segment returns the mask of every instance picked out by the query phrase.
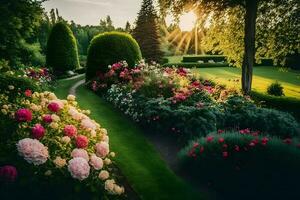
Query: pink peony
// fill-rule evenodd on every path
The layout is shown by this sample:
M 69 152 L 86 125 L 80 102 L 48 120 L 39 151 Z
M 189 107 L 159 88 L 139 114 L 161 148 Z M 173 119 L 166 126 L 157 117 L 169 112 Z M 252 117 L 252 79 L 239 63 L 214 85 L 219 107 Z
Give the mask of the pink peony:
M 77 128 L 73 125 L 66 125 L 64 128 L 64 132 L 66 136 L 73 137 L 77 134 Z
M 40 139 L 45 135 L 45 131 L 44 127 L 40 124 L 36 124 L 32 129 L 31 132 L 32 130 L 32 137 L 39 140 Z
M 97 143 L 95 146 L 96 155 L 102 158 L 106 156 L 109 152 L 109 144 L 105 142 L 99 142 L 101 143 Z
M 20 156 L 24 157 L 25 160 L 29 163 L 31 163 L 35 165 L 39 165 L 44 164 L 47 160 L 49 156 L 47 147 L 46 147 L 36 139 L 35 139 L 26 138 L 19 141 L 18 141 L 17 145 L 17 149 Z
M 52 102 L 48 104 L 48 109 L 53 112 L 58 112 L 61 108 L 61 106 L 56 102 Z
M 90 165 L 94 167 L 95 170 L 98 170 L 102 168 L 103 166 L 103 160 L 95 155 L 92 155 L 90 158 Z
M 89 161 L 89 156 L 86 150 L 82 149 L 74 149 L 71 153 L 71 157 L 74 158 L 79 157 L 83 158 L 88 161 Z
M 87 137 L 83 135 L 80 135 L 76 137 L 76 144 L 77 148 L 86 148 L 88 145 L 89 141 Z
M 15 115 L 16 115 L 16 118 L 18 122 L 30 122 L 32 119 L 32 113 L 29 109 L 23 108 L 22 108 L 18 110 Z
M 90 167 L 87 161 L 84 159 L 80 157 L 78 157 L 71 159 L 68 163 L 68 170 L 71 174 L 72 177 L 81 181 L 87 178 L 88 178 L 90 171 Z
M 14 182 L 17 177 L 17 171 L 15 167 L 10 165 L 7 165 L 0 168 L 0 180 L 4 180 L 6 182 Z
M 43 122 L 47 123 L 51 123 L 53 121 L 51 115 L 49 114 L 45 115 L 43 117 Z
M 89 129 L 96 130 L 97 128 L 96 124 L 90 119 L 88 118 L 84 119 L 81 121 L 81 126 L 87 129 Z

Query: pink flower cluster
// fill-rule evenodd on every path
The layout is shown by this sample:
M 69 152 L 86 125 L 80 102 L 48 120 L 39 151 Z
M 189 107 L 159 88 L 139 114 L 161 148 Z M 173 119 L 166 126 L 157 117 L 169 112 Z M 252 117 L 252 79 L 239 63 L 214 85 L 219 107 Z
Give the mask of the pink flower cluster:
M 0 180 L 2 180 L 6 182 L 14 182 L 16 180 L 17 176 L 17 169 L 13 166 L 9 165 L 5 165 L 0 168 Z
M 32 112 L 28 109 L 26 108 L 22 108 L 18 110 L 15 115 L 16 116 L 16 120 L 19 122 L 30 122 L 32 119 Z
M 68 162 L 68 170 L 71 174 L 72 177 L 81 181 L 87 178 L 89 178 L 88 177 L 90 173 L 90 167 L 87 161 L 83 158 L 79 157 L 76 157 L 72 159 Z
M 17 142 L 17 148 L 19 155 L 23 157 L 28 163 L 31 163 L 35 165 L 39 165 L 43 164 L 47 161 L 49 156 L 47 147 L 46 147 L 36 139 L 25 138 Z

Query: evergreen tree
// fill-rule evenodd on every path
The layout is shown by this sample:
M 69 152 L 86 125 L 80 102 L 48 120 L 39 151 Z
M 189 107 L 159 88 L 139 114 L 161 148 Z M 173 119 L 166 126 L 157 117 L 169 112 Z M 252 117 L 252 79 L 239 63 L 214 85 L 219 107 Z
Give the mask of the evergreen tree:
M 142 6 L 140 11 L 138 15 L 138 18 L 136 22 L 136 27 L 133 31 L 133 35 L 139 44 L 140 45 L 143 56 L 146 60 L 147 61 L 157 61 L 157 62 L 161 61 L 163 54 L 160 48 L 160 41 L 159 37 L 157 21 L 157 17 L 155 9 L 153 5 L 153 0 L 143 0 Z

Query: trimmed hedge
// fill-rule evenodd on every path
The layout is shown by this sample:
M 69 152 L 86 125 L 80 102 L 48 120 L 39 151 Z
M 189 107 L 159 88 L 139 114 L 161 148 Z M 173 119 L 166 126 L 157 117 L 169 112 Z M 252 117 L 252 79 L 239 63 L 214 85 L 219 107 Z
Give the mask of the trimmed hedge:
M 205 63 L 210 62 L 208 61 L 213 60 L 215 62 L 226 62 L 226 56 L 220 55 L 199 55 L 195 56 L 183 56 L 182 62 L 184 63 L 188 63 L 202 61 Z
M 300 100 L 290 97 L 280 97 L 272 96 L 254 91 L 251 92 L 251 97 L 256 103 L 261 105 L 264 107 L 279 109 L 279 110 L 288 112 L 292 114 L 299 122 L 300 120 Z
M 60 74 L 70 70 L 75 70 L 73 69 L 79 68 L 79 64 L 78 51 L 77 47 L 76 40 L 70 28 L 63 22 L 58 22 L 58 23 L 54 25 L 49 36 L 47 46 L 46 60 L 46 64 L 47 66 L 52 68 L 56 74 Z
M 299 167 L 300 169 L 300 156 L 299 141 L 293 140 L 282 140 L 271 137 L 265 137 L 248 134 L 241 134 L 237 132 L 229 132 L 231 133 L 214 134 L 207 137 L 203 137 L 192 141 L 179 153 L 181 171 L 191 178 L 195 183 L 209 185 L 216 191 L 222 193 L 222 199 L 267 199 L 300 199 L 300 194 L 298 191 L 298 184 L 300 176 Z
M 86 76 L 87 80 L 89 80 L 95 77 L 97 72 L 104 73 L 108 71 L 108 65 L 124 60 L 128 62 L 129 67 L 134 67 L 142 58 L 140 48 L 138 44 L 134 38 L 130 34 L 118 32 L 109 32 L 101 34 L 94 37 L 90 44 L 88 51 L 87 64 Z
M 192 68 L 207 68 L 224 67 L 229 67 L 228 63 L 200 63 L 190 62 L 188 63 L 167 63 L 162 66 L 165 67 L 173 67 L 173 66 L 177 67 Z

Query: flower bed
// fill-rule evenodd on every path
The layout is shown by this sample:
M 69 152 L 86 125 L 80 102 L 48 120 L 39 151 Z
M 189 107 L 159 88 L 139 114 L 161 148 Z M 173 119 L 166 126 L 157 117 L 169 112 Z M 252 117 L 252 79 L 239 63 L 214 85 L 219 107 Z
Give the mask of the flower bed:
M 166 133 L 170 133 L 178 138 L 184 143 L 191 139 L 200 135 L 204 136 L 219 129 L 229 129 L 246 128 L 250 127 L 265 133 L 279 136 L 284 138 L 299 135 L 300 131 L 299 125 L 293 117 L 289 114 L 270 109 L 265 109 L 257 107 L 248 97 L 243 97 L 238 91 L 219 85 L 207 80 L 202 80 L 187 69 L 181 68 L 162 68 L 156 65 L 148 65 L 142 62 L 133 69 L 129 69 L 126 62 L 120 62 L 109 67 L 110 70 L 106 74 L 98 73 L 98 79 L 91 82 L 91 89 L 102 95 L 134 120 L 144 126 L 149 130 Z
M 218 133 L 213 134 L 193 140 L 179 153 L 180 163 L 180 167 L 182 171 L 189 174 L 193 180 L 199 183 L 206 184 L 217 190 L 230 195 L 234 194 L 235 198 L 239 199 L 247 193 L 247 197 L 259 195 L 259 198 L 268 198 L 283 199 L 281 198 L 296 199 L 295 195 L 299 196 L 299 192 L 297 195 L 297 185 L 300 176 L 299 172 L 300 162 L 300 144 L 299 139 L 281 139 L 273 137 L 260 135 L 257 131 L 252 131 L 249 129 L 245 129 L 235 132 L 218 131 Z M 249 195 L 249 191 L 255 192 Z
M 109 195 L 120 195 L 124 193 L 124 188 L 115 182 L 115 169 L 112 159 L 116 154 L 109 149 L 109 138 L 106 129 L 89 117 L 90 111 L 79 109 L 74 95 L 69 95 L 65 101 L 57 98 L 54 93 L 48 92 L 34 92 L 30 90 L 20 90 L 12 87 L 0 95 L 0 102 L 1 112 L 0 114 L 1 142 L 0 176 L 3 181 L 10 182 L 16 180 L 17 174 L 24 175 L 27 171 L 33 174 L 37 177 L 47 177 L 56 179 L 60 182 L 71 178 L 75 181 L 82 182 L 82 185 L 91 187 L 92 191 L 96 189 L 95 193 L 105 197 Z M 11 93 L 14 93 L 15 101 L 11 102 L 9 98 Z M 31 180 L 31 178 L 25 176 L 19 178 Z

